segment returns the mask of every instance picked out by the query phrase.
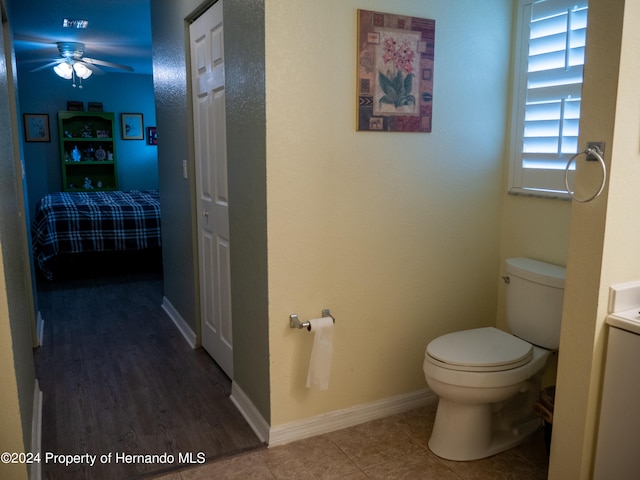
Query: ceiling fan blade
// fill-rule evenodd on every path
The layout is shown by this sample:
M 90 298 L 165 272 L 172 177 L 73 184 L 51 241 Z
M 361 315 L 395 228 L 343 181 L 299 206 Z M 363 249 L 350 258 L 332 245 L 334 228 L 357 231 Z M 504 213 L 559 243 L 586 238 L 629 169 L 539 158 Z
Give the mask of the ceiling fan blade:
M 131 72 L 135 71 L 132 67 L 115 63 L 90 58 L 82 57 L 82 61 L 86 63 L 104 66 L 117 69 L 125 70 Z
M 65 59 L 57 58 L 30 58 L 23 60 L 22 63 L 31 63 L 54 62 L 60 61 Z
M 25 35 L 16 34 L 13 39 L 14 45 L 15 47 L 28 46 L 37 49 L 48 49 L 56 52 L 56 42 L 49 39 L 44 38 Z
M 41 66 L 34 69 L 29 72 L 35 72 L 43 70 L 56 65 L 64 62 L 66 60 L 62 59 L 61 59 L 54 61 Z

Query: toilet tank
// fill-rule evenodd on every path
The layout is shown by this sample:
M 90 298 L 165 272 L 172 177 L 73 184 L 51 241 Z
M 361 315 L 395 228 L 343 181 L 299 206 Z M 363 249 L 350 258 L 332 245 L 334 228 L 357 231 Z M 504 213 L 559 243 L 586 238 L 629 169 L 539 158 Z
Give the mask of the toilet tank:
M 566 268 L 527 258 L 512 258 L 506 260 L 506 271 L 509 279 L 506 291 L 506 319 L 511 333 L 535 345 L 552 350 L 557 350 L 559 345 Z

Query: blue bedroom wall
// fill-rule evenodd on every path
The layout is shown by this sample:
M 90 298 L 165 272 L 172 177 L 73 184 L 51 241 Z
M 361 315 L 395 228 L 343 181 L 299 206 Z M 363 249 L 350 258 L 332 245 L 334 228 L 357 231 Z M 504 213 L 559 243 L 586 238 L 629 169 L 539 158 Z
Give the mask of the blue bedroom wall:
M 115 112 L 115 129 L 114 136 L 117 142 L 118 174 L 119 189 L 123 191 L 137 189 L 158 189 L 157 147 L 148 145 L 146 135 L 146 127 L 156 125 L 153 83 L 152 75 L 107 72 L 101 76 L 93 75 L 83 83 L 83 88 L 74 88 L 71 81 L 59 78 L 49 69 L 40 72 L 18 71 L 18 95 L 21 114 L 49 114 L 50 142 L 23 142 L 25 165 L 29 197 L 29 210 L 33 213 L 37 201 L 45 194 L 62 190 L 62 179 L 59 146 L 57 111 L 67 110 L 67 101 L 83 101 L 86 110 L 88 102 L 102 102 L 104 112 Z M 142 113 L 143 117 L 145 136 L 145 140 L 121 140 L 120 113 Z

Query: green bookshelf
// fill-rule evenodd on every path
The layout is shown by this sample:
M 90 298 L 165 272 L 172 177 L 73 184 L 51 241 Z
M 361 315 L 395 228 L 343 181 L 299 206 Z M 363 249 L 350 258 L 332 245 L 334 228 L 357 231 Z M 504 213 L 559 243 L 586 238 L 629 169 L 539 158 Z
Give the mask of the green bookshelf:
M 95 112 L 61 111 L 58 115 L 63 187 L 63 191 L 79 191 L 118 190 L 117 166 L 116 143 L 114 139 L 114 114 L 109 112 Z

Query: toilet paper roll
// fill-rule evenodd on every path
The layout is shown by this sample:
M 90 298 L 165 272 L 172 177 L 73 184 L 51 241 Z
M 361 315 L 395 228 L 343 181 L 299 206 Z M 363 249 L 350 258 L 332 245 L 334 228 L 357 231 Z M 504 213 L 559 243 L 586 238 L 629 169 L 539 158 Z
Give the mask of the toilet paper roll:
M 333 330 L 334 326 L 332 317 L 323 317 L 309 320 L 310 324 L 310 331 L 314 333 L 314 337 L 307 379 L 307 388 L 317 388 L 323 390 L 328 389 L 332 359 L 333 347 Z

